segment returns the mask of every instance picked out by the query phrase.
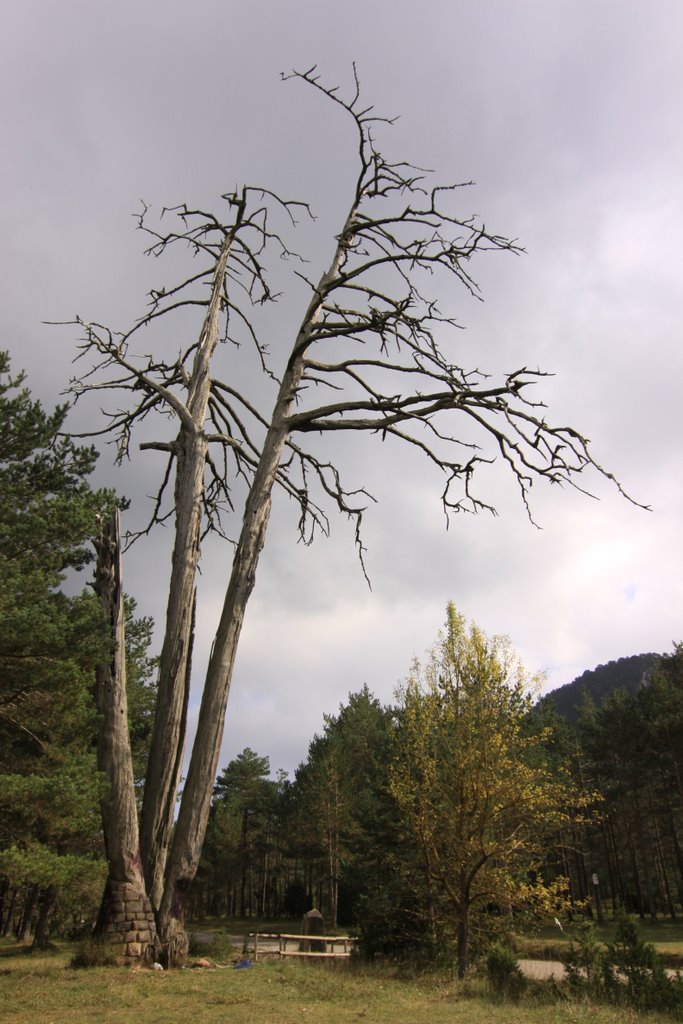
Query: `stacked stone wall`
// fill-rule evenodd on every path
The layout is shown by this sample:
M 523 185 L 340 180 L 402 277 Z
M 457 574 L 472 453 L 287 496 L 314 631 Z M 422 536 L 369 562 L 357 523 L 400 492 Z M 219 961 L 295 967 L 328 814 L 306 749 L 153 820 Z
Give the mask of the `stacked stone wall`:
M 154 914 L 145 892 L 136 884 L 108 880 L 96 929 L 96 938 L 110 947 L 122 964 L 129 965 L 154 962 L 156 958 L 157 936 Z

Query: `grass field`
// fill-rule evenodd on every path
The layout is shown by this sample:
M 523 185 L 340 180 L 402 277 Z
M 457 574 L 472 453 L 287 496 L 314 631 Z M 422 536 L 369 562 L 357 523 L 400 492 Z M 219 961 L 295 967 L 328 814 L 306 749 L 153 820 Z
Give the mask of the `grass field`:
M 558 1024 L 628 1024 L 642 1020 L 654 1024 L 665 1019 L 652 1015 L 643 1018 L 629 1011 L 574 1003 L 540 989 L 519 1005 L 499 1003 L 486 995 L 484 983 L 476 980 L 463 984 L 433 974 L 407 980 L 387 969 L 368 968 L 348 963 L 334 965 L 271 961 L 240 971 L 227 966 L 204 970 L 187 968 L 169 973 L 109 967 L 76 970 L 68 966 L 73 950 L 67 947 L 48 955 L 31 955 L 11 944 L 0 945 L 0 1017 L 16 1024 L 90 1024 L 95 1019 L 111 1024 L 210 1024 L 228 1021 L 232 1024 L 293 1024 L 308 1020 L 313 1024 L 346 1024 L 357 1021 L 380 1024 Z

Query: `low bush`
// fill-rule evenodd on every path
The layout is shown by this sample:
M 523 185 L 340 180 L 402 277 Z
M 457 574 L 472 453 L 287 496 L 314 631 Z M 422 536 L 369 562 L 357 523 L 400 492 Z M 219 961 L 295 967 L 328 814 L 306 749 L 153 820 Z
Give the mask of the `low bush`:
M 494 993 L 501 998 L 511 998 L 516 1001 L 522 994 L 526 986 L 526 980 L 523 975 L 515 954 L 507 947 L 499 943 L 495 943 L 489 948 L 486 958 L 486 972 L 489 983 Z
M 629 1005 L 642 1010 L 661 1010 L 672 1012 L 683 1019 L 683 980 L 680 974 L 670 977 L 653 945 L 643 941 L 636 923 L 622 913 L 618 918 L 614 942 L 608 945 L 606 954 L 607 964 L 606 980 L 608 988 L 618 1001 L 622 999 Z
M 91 937 L 80 943 L 70 963 L 72 968 L 84 968 L 116 966 L 118 962 L 117 954 L 111 946 Z
M 224 930 L 214 932 L 209 943 L 202 943 L 192 942 L 190 948 L 190 954 L 194 956 L 206 957 L 212 960 L 223 963 L 232 961 L 238 958 L 241 950 L 232 943 L 229 933 Z
M 575 934 L 575 938 L 561 957 L 565 967 L 567 983 L 574 995 L 587 995 L 600 998 L 605 995 L 605 989 L 609 976 L 605 952 L 597 940 L 592 922 L 585 922 L 579 926 Z

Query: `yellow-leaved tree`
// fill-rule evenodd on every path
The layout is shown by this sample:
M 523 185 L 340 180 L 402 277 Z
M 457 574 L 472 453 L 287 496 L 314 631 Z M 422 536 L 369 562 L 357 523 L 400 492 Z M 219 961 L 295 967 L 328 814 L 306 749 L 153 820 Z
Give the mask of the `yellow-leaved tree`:
M 548 731 L 534 725 L 531 713 L 533 691 L 540 677 L 528 676 L 506 637 L 488 637 L 474 624 L 467 626 L 466 619 L 449 603 L 445 630 L 441 633 L 423 665 L 416 661 L 406 683 L 399 689 L 396 752 L 389 769 L 389 788 L 400 810 L 405 839 L 416 852 L 419 866 L 414 875 L 434 937 L 456 933 L 459 975 L 463 976 L 470 962 L 471 935 L 475 918 L 521 911 L 556 914 L 562 909 L 565 880 L 558 877 L 548 883 L 539 870 L 550 848 L 575 825 L 588 801 L 574 788 L 569 773 L 548 764 L 545 747 Z

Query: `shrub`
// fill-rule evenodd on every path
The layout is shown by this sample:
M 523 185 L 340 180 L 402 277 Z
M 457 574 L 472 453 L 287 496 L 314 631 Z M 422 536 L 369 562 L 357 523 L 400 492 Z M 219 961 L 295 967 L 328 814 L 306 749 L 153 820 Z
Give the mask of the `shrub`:
M 610 970 L 607 980 L 610 991 L 624 995 L 628 1004 L 642 1010 L 660 1010 L 677 1012 L 683 1016 L 683 986 L 680 975 L 676 978 L 669 977 L 662 962 L 653 945 L 642 941 L 637 924 L 622 911 L 618 916 L 614 942 L 608 946 L 607 958 Z M 618 981 L 619 974 L 625 981 L 625 986 Z
M 196 951 L 195 955 L 206 957 L 219 962 L 224 962 L 231 961 L 237 958 L 239 951 L 232 943 L 229 933 L 224 930 L 218 930 L 212 937 L 210 943 L 196 946 Z
M 81 943 L 71 961 L 70 966 L 74 968 L 87 968 L 107 966 L 116 966 L 119 962 L 117 954 L 111 946 L 94 938 L 90 937 Z
M 495 943 L 489 948 L 486 958 L 486 971 L 489 982 L 496 995 L 507 998 L 518 999 L 524 990 L 526 983 L 515 954 L 507 947 L 499 943 Z
M 576 941 L 571 942 L 568 950 L 562 957 L 569 986 L 574 994 L 585 994 L 595 997 L 604 997 L 608 981 L 613 976 L 607 963 L 605 954 L 596 939 L 592 923 L 586 921 L 576 931 Z
M 640 1010 L 659 1010 L 683 1017 L 683 981 L 680 976 L 670 977 L 653 945 L 642 941 L 637 924 L 622 911 L 618 915 L 614 942 L 603 951 L 597 942 L 591 925 L 583 925 L 577 932 L 576 942 L 572 942 L 564 960 L 569 986 L 575 995 L 582 995 L 619 1005 L 625 1005 Z

